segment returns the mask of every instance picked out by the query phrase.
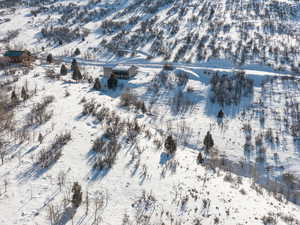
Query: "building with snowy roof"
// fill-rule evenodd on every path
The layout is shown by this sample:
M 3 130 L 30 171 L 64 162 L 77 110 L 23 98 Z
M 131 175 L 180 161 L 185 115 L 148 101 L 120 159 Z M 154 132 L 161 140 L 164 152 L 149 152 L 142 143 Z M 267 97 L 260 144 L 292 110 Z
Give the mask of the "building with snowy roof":
M 137 69 L 139 68 L 133 65 L 107 65 L 103 67 L 104 76 L 106 77 L 110 77 L 113 73 L 114 74 L 116 78 L 121 79 L 129 79 L 137 74 Z

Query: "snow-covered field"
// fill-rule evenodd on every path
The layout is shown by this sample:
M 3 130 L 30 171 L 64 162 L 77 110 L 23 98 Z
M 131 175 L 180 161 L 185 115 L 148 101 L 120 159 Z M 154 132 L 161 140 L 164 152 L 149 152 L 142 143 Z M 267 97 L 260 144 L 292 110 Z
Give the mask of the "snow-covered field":
M 30 98 L 18 104 L 14 109 L 15 131 L 2 131 L 0 140 L 7 143 L 0 149 L 6 152 L 3 163 L 0 167 L 0 225 L 36 224 L 40 225 L 51 224 L 51 218 L 56 217 L 56 224 L 112 224 L 160 224 L 299 224 L 299 187 L 300 169 L 298 120 L 300 80 L 291 71 L 276 71 L 268 66 L 256 64 L 236 65 L 224 59 L 212 59 L 208 61 L 178 60 L 173 71 L 163 71 L 164 57 L 148 57 L 152 54 L 149 42 L 143 47 L 137 45 L 132 54 L 117 56 L 99 44 L 105 39 L 110 39 L 113 31 L 105 31 L 99 28 L 103 21 L 102 17 L 81 24 L 92 31 L 85 39 L 78 38 L 59 46 L 56 40 L 42 38 L 41 30 L 46 24 L 58 25 L 60 16 L 66 14 L 63 7 L 74 1 L 64 1 L 46 4 L 47 10 L 40 12 L 34 17 L 31 11 L 36 7 L 20 6 L 12 13 L 5 8 L 0 10 L 4 19 L 11 20 L 0 24 L 0 35 L 4 37 L 9 30 L 20 29 L 19 34 L 9 42 L 10 48 L 27 48 L 38 55 L 30 70 L 14 66 L 0 70 L 0 84 L 18 76 L 17 82 L 1 87 L 10 98 L 13 89 L 19 98 L 23 86 L 30 94 Z M 236 104 L 222 105 L 213 102 L 212 79 L 217 74 L 235 78 L 240 71 L 244 71 L 246 78 L 253 81 L 253 92 L 241 98 Z M 139 66 L 139 73 L 129 80 L 120 80 L 115 91 L 107 88 L 107 78 L 103 77 L 103 66 L 110 63 Z M 93 167 L 101 155 L 92 151 L 95 140 L 103 140 L 110 145 L 115 140 L 117 152 L 116 159 L 111 168 L 101 169 Z M 62 147 L 62 154 L 44 169 L 38 162 L 41 152 L 48 150 L 57 137 L 70 131 L 71 140 Z M 91 1 L 96 10 L 112 8 L 105 17 L 116 19 L 117 12 L 132 14 L 128 7 L 136 1 Z M 54 100 L 47 105 L 46 112 L 53 112 L 50 119 L 37 125 L 29 124 L 31 110 L 47 96 L 53 96 Z M 71 62 L 73 58 L 77 59 L 82 73 L 87 77 L 100 78 L 101 90 L 93 90 L 93 84 L 86 80 L 77 82 L 72 79 Z M 73 208 L 70 202 L 73 182 L 79 182 L 82 188 L 82 204 L 77 208 Z M 121 106 L 126 93 L 146 105 L 146 113 L 134 106 Z M 166 154 L 164 143 L 168 135 L 172 135 L 178 145 L 174 156 Z M 214 148 L 207 154 L 204 149 L 203 140 L 208 130 L 213 134 Z M 58 75 L 63 62 L 68 68 L 68 74 L 57 79 L 46 76 L 51 69 Z M 173 1 L 168 1 L 160 10 L 160 24 Z M 45 59 L 49 52 L 53 54 L 55 63 L 48 64 Z M 73 29 L 79 24 L 68 18 L 66 23 Z M 200 151 L 205 159 L 203 165 L 196 162 Z M 186 23 L 174 37 L 186 34 Z M 221 108 L 226 117 L 218 122 L 217 115 Z M 84 114 L 82 109 L 87 109 L 89 103 L 97 107 Z M 118 129 L 119 133 L 111 139 L 110 128 Z M 7 43 L 2 41 L 0 45 L 1 53 L 5 51 Z M 77 46 L 82 53 L 78 56 L 72 55 Z M 289 4 L 300 4 L 293 1 L 282 1 L 282 5 Z M 76 1 L 77 5 L 85 6 L 88 1 Z M 231 95 L 230 91 L 223 95 L 225 100 Z M 117 46 L 132 51 L 131 46 Z M 142 20 L 150 19 L 141 12 Z M 192 9 L 196 1 L 189 1 Z M 39 133 L 44 138 L 40 142 Z M 188 9 L 187 15 L 193 11 Z

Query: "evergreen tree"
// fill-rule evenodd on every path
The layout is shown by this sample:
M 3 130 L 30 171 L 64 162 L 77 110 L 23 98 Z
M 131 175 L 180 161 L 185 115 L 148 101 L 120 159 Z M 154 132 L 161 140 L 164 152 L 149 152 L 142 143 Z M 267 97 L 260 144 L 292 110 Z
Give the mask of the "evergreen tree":
M 202 155 L 200 151 L 197 157 L 197 162 L 201 164 L 204 162 L 203 156 Z
M 214 142 L 215 141 L 213 141 L 211 133 L 208 131 L 204 139 L 204 144 L 207 150 L 211 148 L 212 146 L 213 148 Z
M 146 107 L 143 101 L 142 101 L 141 105 L 141 109 L 142 113 L 146 113 L 147 111 Z
M 17 96 L 15 92 L 15 90 L 13 90 L 11 94 L 11 101 L 13 102 L 17 102 L 18 100 Z
M 72 78 L 73 79 L 77 81 L 79 80 L 83 80 L 81 79 L 83 78 L 79 68 L 78 66 L 75 66 L 73 71 Z
M 61 76 L 62 75 L 67 75 L 67 71 L 68 73 L 67 68 L 64 63 L 63 65 L 62 63 L 60 71 Z
M 49 55 L 48 53 L 47 59 L 46 59 L 48 63 L 53 63 L 53 57 L 51 53 Z
M 24 101 L 28 99 L 28 95 L 26 90 L 24 86 L 23 85 L 21 92 L 21 96 L 23 100 Z
M 78 63 L 77 63 L 76 59 L 73 59 L 71 66 L 71 70 L 74 70 L 75 67 L 78 67 Z
M 95 81 L 93 88 L 96 90 L 100 90 L 101 88 L 101 84 L 99 78 L 96 78 Z
M 109 79 L 108 78 L 107 85 L 109 89 L 115 89 L 117 87 L 118 81 L 114 74 L 113 73 Z
M 78 182 L 74 182 L 72 189 L 73 194 L 72 197 L 72 204 L 74 208 L 78 208 L 82 201 L 82 194 L 81 187 Z
M 75 52 L 74 53 L 75 56 L 77 56 L 81 54 L 80 50 L 78 49 L 80 48 L 76 48 Z
M 38 140 L 40 144 L 42 143 L 43 139 L 43 135 L 40 133 L 39 132 Z
M 174 154 L 176 152 L 176 148 L 177 148 L 175 140 L 173 139 L 171 135 L 169 135 L 165 141 L 165 148 L 168 154 Z
M 220 119 L 223 119 L 224 115 L 224 111 L 223 113 L 222 108 L 218 113 L 217 117 Z

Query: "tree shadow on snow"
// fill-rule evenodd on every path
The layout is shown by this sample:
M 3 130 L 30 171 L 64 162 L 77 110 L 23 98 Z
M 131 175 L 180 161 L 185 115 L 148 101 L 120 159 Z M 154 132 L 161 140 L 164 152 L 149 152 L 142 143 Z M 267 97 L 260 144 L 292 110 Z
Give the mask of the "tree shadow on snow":
M 165 153 L 166 152 L 162 152 L 160 156 L 160 159 L 159 164 L 162 165 L 166 164 L 169 160 L 170 160 L 175 156 Z

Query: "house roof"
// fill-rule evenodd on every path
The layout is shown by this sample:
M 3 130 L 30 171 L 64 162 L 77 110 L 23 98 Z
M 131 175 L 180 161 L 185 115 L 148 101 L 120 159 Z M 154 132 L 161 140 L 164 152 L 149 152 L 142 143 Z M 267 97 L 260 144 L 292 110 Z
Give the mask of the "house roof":
M 14 51 L 10 50 L 6 52 L 5 52 L 4 56 L 10 57 L 14 57 L 23 56 L 21 55 L 27 52 L 25 51 Z
M 113 68 L 113 71 L 120 71 L 125 72 L 129 71 L 130 67 L 128 66 L 117 66 Z
M 126 65 L 117 65 L 119 66 L 115 66 L 113 69 L 113 71 L 119 71 L 126 72 L 130 70 L 130 68 L 135 67 L 131 65 L 132 66 Z

